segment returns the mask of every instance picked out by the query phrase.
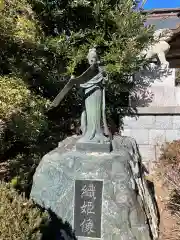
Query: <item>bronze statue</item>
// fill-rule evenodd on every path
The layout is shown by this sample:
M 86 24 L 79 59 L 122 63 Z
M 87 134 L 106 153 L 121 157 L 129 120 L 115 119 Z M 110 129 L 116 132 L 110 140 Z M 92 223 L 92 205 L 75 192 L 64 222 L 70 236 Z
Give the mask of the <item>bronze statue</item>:
M 83 74 L 78 77 L 72 76 L 69 81 L 63 89 L 57 96 L 49 108 L 57 107 L 63 99 L 67 93 L 71 90 L 74 85 L 81 87 L 85 90 L 85 109 L 82 113 L 81 118 L 81 124 L 82 136 L 78 142 L 79 143 L 85 143 L 110 144 L 110 134 L 107 125 L 105 110 L 105 88 L 104 84 L 106 79 L 106 75 L 104 70 L 100 66 L 96 50 L 96 47 L 90 49 L 87 58 L 90 66 Z

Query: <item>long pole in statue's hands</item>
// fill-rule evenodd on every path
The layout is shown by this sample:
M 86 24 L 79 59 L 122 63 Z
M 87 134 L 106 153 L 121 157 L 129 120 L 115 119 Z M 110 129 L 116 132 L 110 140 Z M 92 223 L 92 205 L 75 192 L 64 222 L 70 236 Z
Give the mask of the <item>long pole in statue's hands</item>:
M 64 98 L 69 91 L 71 90 L 74 85 L 79 85 L 84 83 L 95 76 L 96 76 L 98 68 L 97 69 L 97 64 L 92 64 L 85 72 L 78 77 L 71 76 L 70 80 L 68 82 L 65 86 L 56 97 L 52 103 L 51 104 L 49 108 L 49 110 L 50 110 L 58 106 Z
M 73 78 L 74 80 L 74 76 L 71 76 L 70 80 L 68 82 L 62 90 L 63 91 L 60 91 L 58 95 L 56 97 L 51 104 L 49 108 L 49 110 L 58 106 L 65 96 L 72 88 L 74 84 Z

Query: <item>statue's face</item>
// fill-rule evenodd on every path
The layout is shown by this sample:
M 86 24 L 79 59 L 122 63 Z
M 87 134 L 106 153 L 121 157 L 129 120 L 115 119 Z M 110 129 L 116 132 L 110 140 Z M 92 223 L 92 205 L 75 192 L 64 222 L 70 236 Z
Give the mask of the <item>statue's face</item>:
M 156 31 L 155 30 L 154 36 L 154 40 L 157 41 L 169 41 L 173 35 L 173 31 L 169 29 L 160 29 Z
M 92 56 L 94 57 L 90 57 L 88 60 L 90 65 L 92 65 L 96 63 L 97 63 L 97 59 L 96 56 Z
M 165 41 L 170 41 L 173 35 L 173 32 L 168 32 L 170 33 L 166 33 L 168 34 L 164 37 Z
M 93 49 L 90 49 L 87 57 L 88 59 L 89 64 L 91 65 L 96 64 L 98 60 L 97 57 L 96 49 L 92 48 Z

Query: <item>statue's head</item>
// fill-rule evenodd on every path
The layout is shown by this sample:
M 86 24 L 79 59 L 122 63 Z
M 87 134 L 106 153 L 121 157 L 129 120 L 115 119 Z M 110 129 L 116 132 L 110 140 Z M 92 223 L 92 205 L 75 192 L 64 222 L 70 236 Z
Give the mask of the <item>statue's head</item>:
M 97 54 L 96 49 L 96 47 L 92 47 L 94 48 L 89 49 L 89 52 L 87 56 L 88 61 L 90 65 L 92 65 L 98 63 L 99 63 Z
M 170 29 L 164 28 L 166 29 L 160 29 L 156 30 L 153 36 L 154 36 L 154 40 L 157 41 L 168 41 L 172 38 L 173 34 L 173 31 Z

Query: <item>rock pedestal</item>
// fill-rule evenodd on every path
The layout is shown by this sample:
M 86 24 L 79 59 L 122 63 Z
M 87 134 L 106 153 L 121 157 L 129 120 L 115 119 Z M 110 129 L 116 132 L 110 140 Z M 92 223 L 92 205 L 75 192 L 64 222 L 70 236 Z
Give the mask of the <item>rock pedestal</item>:
M 154 236 L 157 234 L 156 229 L 157 219 L 150 219 L 151 214 L 147 217 L 147 209 L 141 196 L 143 191 L 140 190 L 143 186 L 139 169 L 137 157 L 137 153 L 135 153 L 133 148 L 134 140 L 127 138 L 118 137 L 113 140 L 113 151 L 110 153 L 87 153 L 80 151 L 76 151 L 75 146 L 78 137 L 74 136 L 60 143 L 59 147 L 44 156 L 36 170 L 33 180 L 33 185 L 31 193 L 31 197 L 37 203 L 43 207 L 52 211 L 64 221 L 67 221 L 75 231 L 75 235 L 80 239 L 90 238 L 91 239 L 97 238 L 105 240 L 130 240 L 151 240 L 150 231 Z M 138 181 L 142 183 L 138 187 Z

